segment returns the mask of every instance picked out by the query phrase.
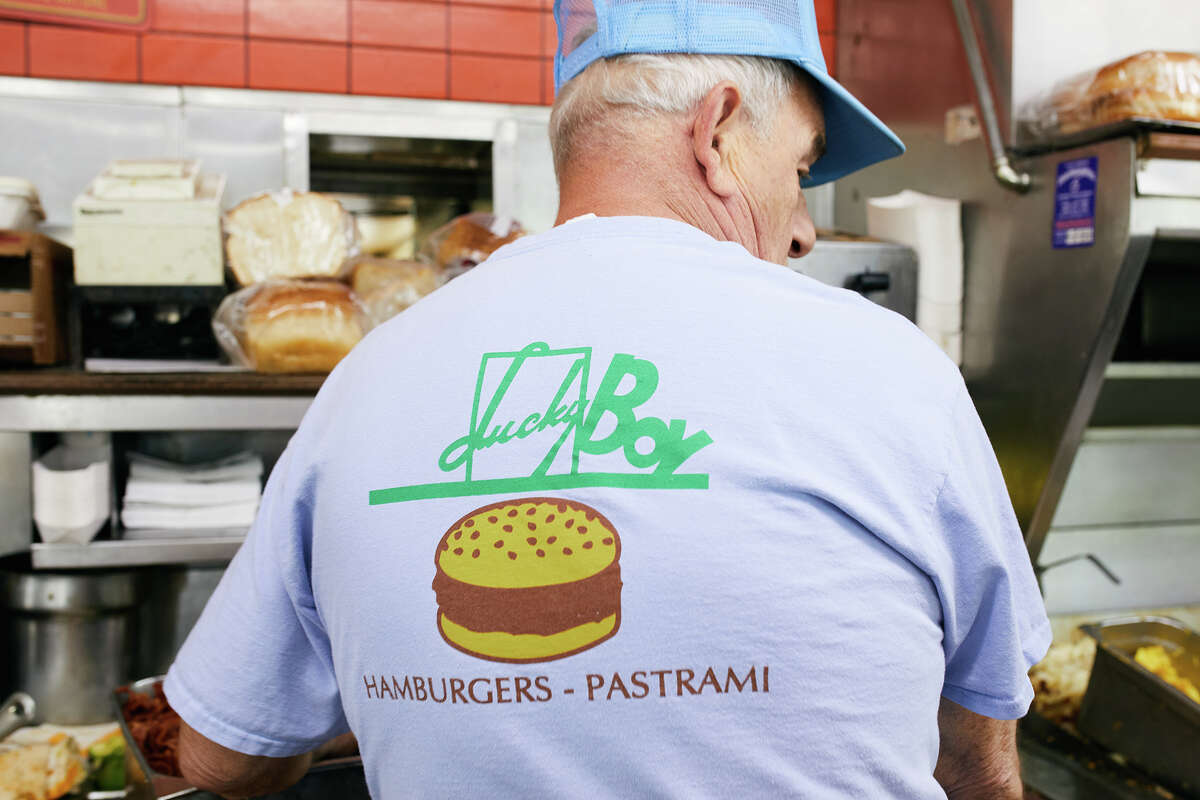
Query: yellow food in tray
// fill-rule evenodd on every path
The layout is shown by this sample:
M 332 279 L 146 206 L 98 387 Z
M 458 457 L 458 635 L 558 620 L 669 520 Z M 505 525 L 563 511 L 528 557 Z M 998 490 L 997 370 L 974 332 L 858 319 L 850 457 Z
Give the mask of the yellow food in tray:
M 1140 647 L 1136 650 L 1134 658 L 1136 662 L 1159 677 L 1167 683 L 1181 691 L 1195 702 L 1200 703 L 1200 691 L 1192 681 L 1180 675 L 1166 650 L 1160 645 L 1150 645 Z

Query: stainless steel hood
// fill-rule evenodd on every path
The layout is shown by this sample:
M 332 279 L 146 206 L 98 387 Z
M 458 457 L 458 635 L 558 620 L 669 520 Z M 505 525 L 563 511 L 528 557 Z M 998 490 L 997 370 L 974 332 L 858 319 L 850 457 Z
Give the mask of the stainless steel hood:
M 1128 2 L 1068 0 L 1052 4 L 1030 0 L 973 0 L 967 3 L 975 23 L 988 86 L 995 97 L 1003 149 L 1014 169 L 1031 177 L 1024 194 L 1002 186 L 992 174 L 992 155 L 981 138 L 955 145 L 947 142 L 945 113 L 954 107 L 977 102 L 950 0 L 840 0 L 838 78 L 895 129 L 910 149 L 905 156 L 850 176 L 837 184 L 835 219 L 840 228 L 865 229 L 865 198 L 890 194 L 906 187 L 963 201 L 965 276 L 963 372 L 1001 465 L 1033 562 L 1038 558 L 1079 444 L 1100 397 L 1121 395 L 1109 389 L 1123 376 L 1109 364 L 1145 265 L 1162 248 L 1183 247 L 1200 270 L 1200 198 L 1147 196 L 1138 192 L 1138 175 L 1151 142 L 1145 129 L 1131 126 L 1103 140 L 1055 149 L 1014 149 L 1014 110 L 1030 96 L 1030 82 L 1040 70 L 1047 82 L 1149 46 L 1147 40 L 1164 47 L 1200 25 L 1200 6 L 1155 0 L 1139 6 L 1139 16 L 1131 22 Z M 1090 246 L 1055 249 L 1053 243 L 1056 172 L 1062 161 L 1096 157 L 1095 240 Z M 1104 26 L 1106 12 L 1130 29 L 1124 40 Z M 1096 26 L 1095 40 L 1080 45 L 1081 27 Z M 1059 51 L 1048 55 L 1044 50 L 1059 36 Z M 1109 56 L 1092 50 L 1125 47 Z M 1083 64 L 1080 53 L 1100 62 Z

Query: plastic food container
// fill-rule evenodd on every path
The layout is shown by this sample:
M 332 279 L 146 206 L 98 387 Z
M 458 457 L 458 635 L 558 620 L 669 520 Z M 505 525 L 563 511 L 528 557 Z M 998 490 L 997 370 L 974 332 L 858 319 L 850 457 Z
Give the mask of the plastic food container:
M 1200 635 L 1178 621 L 1167 617 L 1135 617 L 1107 620 L 1081 629 L 1097 641 L 1097 653 L 1077 724 L 1080 731 L 1109 750 L 1119 753 L 1158 779 L 1189 796 L 1200 790 L 1200 761 L 1195 750 L 1200 739 L 1200 705 L 1133 660 L 1139 646 L 1160 645 L 1168 653 L 1180 676 L 1200 686 Z
M 0 177 L 0 230 L 19 230 L 32 231 L 39 221 L 44 220 L 45 216 L 36 189 L 32 183 L 25 179 L 14 177 Z

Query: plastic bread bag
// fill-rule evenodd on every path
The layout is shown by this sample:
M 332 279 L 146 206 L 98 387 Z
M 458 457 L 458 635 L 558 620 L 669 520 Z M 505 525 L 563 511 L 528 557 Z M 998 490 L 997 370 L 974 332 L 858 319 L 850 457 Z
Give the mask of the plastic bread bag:
M 442 271 L 436 266 L 422 262 L 366 257 L 358 257 L 353 263 L 351 273 L 351 285 L 355 294 L 363 305 L 372 324 L 378 325 L 406 309 L 441 286 L 445 279 Z
M 284 189 L 247 199 L 226 213 L 224 220 L 226 254 L 231 271 L 240 285 L 247 286 L 272 278 L 337 277 L 344 275 L 347 261 L 359 253 L 359 234 L 353 218 L 334 198 L 315 192 L 298 193 Z
M 1018 118 L 1034 139 L 1049 139 L 1057 135 L 1065 135 L 1112 123 L 1138 118 L 1171 121 L 1200 122 L 1200 54 L 1148 50 L 1064 80 L 1022 108 Z
M 438 265 L 445 270 L 447 279 L 453 278 L 480 263 L 502 246 L 515 240 L 525 234 L 525 230 L 515 219 L 483 212 L 474 212 L 455 218 L 432 233 L 422 247 L 420 257 L 424 260 Z
M 261 283 L 232 293 L 222 301 L 213 319 L 214 334 L 231 361 L 259 372 L 274 373 L 327 373 L 361 340 L 371 325 L 364 309 L 347 285 L 334 281 L 304 281 L 282 280 Z

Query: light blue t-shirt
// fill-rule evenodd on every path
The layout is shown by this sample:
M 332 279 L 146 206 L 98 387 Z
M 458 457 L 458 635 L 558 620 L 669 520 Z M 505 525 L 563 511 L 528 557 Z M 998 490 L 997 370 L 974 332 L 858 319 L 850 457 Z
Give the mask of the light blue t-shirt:
M 591 218 L 520 240 L 372 333 L 329 377 L 270 478 L 258 520 L 169 673 L 166 694 L 188 724 L 219 744 L 250 754 L 284 756 L 303 752 L 348 729 L 357 734 L 374 797 L 943 797 L 932 775 L 938 752 L 937 707 L 942 695 L 982 715 L 1008 719 L 1024 715 L 1033 695 L 1026 673 L 1049 646 L 1049 626 L 995 457 L 956 368 L 912 324 L 848 291 L 828 287 L 678 222 L 651 218 Z

